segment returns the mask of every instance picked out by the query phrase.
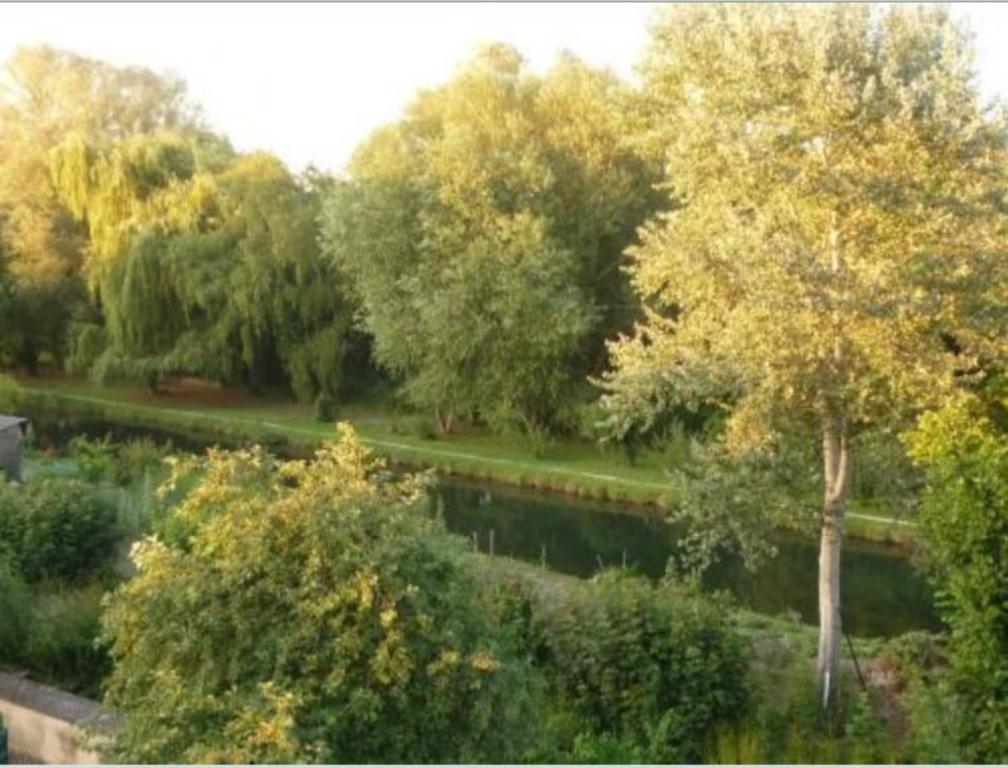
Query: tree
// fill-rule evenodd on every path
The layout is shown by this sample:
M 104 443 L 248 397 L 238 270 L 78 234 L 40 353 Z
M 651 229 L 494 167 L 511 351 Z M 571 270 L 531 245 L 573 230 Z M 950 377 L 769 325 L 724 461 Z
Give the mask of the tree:
M 426 509 L 415 477 L 390 483 L 380 462 L 371 458 L 345 426 L 340 440 L 320 450 L 313 461 L 278 462 L 259 450 L 211 454 L 177 466 L 165 489 L 185 489 L 157 539 L 149 537 L 134 551 L 139 573 L 113 594 L 104 621 L 115 665 L 108 682 L 108 700 L 123 716 L 109 755 L 117 760 L 146 762 L 478 762 L 520 754 L 519 726 L 528 733 L 519 663 L 500 650 L 493 632 L 477 608 L 468 551 Z
M 598 371 L 604 356 L 603 338 L 628 325 L 634 306 L 621 267 L 623 249 L 651 205 L 652 166 L 627 146 L 621 115 L 630 92 L 609 73 L 594 70 L 567 56 L 543 79 L 528 74 L 518 53 L 505 45 L 489 45 L 445 86 L 419 94 L 399 123 L 380 129 L 359 148 L 351 164 L 351 180 L 335 188 L 323 207 L 322 230 L 325 250 L 351 279 L 360 304 L 362 324 L 373 336 L 376 360 L 404 382 L 403 393 L 414 405 L 434 411 L 442 428 L 448 430 L 456 417 L 476 417 L 500 427 L 514 421 L 532 435 L 557 425 L 586 371 Z
M 867 426 L 901 426 L 919 409 L 941 402 L 963 382 L 982 378 L 991 361 L 1004 360 L 1008 263 L 1005 232 L 1005 134 L 1003 118 L 982 109 L 973 78 L 966 34 L 941 9 L 705 5 L 670 9 L 656 21 L 643 69 L 651 125 L 647 141 L 665 145 L 670 210 L 644 225 L 641 245 L 631 249 L 633 284 L 648 307 L 634 334 L 611 345 L 614 373 L 606 379 L 615 428 L 674 402 L 717 401 L 732 408 L 723 443 L 728 450 L 772 449 L 778 438 L 818 435 L 822 441 L 824 496 L 822 508 L 819 587 L 820 629 L 817 670 L 825 701 L 834 697 L 840 647 L 840 553 L 843 521 L 853 465 L 852 439 Z
M 224 142 L 209 134 L 188 132 L 134 137 L 100 147 L 72 138 L 54 152 L 53 173 L 62 196 L 73 213 L 87 222 L 92 251 L 85 270 L 104 319 L 78 329 L 73 361 L 100 379 L 123 377 L 155 382 L 163 374 L 183 372 L 205 376 L 226 384 L 258 387 L 286 381 L 300 399 L 311 401 L 319 392 L 335 398 L 339 388 L 344 339 L 350 324 L 350 309 L 332 265 L 320 259 L 316 240 L 317 192 L 291 176 L 277 159 L 264 153 L 237 157 Z
M 928 482 L 919 520 L 925 559 L 943 619 L 949 627 L 953 687 L 963 700 L 957 704 L 961 743 L 974 762 L 1004 762 L 1008 757 L 1008 436 L 995 425 L 996 409 L 985 408 L 977 397 L 961 396 L 940 411 L 925 414 L 909 439 L 911 456 L 926 469 Z
M 20 49 L 7 65 L 7 79 L 0 88 L 0 173 L 0 236 L 7 248 L 7 268 L 28 309 L 44 307 L 44 311 L 25 312 L 20 319 L 23 341 L 18 361 L 32 368 L 43 351 L 62 360 L 65 333 L 75 308 L 86 299 L 79 276 L 86 238 L 60 201 L 49 175 L 49 152 L 74 131 L 94 142 L 197 123 L 197 116 L 185 99 L 185 87 L 180 81 L 140 68 L 118 68 L 64 51 L 43 47 Z

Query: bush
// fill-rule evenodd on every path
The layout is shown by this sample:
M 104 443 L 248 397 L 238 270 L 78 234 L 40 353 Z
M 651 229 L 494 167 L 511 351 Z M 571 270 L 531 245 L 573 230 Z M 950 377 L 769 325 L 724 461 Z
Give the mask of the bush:
M 0 622 L 0 664 L 12 664 L 18 661 L 22 652 L 24 641 L 31 631 L 32 613 L 32 599 L 28 587 L 8 555 L 0 551 L 0 614 L 3 618 Z
M 589 588 L 571 595 L 571 599 L 551 608 L 540 608 L 536 628 L 530 632 L 532 651 L 562 707 L 572 712 L 585 727 L 576 737 L 571 758 L 622 756 L 634 762 L 697 762 L 716 728 L 741 716 L 747 707 L 747 667 L 744 646 L 728 621 L 728 614 L 718 602 L 699 598 L 682 587 L 668 584 L 658 586 L 624 572 L 612 571 L 595 578 Z
M 102 589 L 95 585 L 54 592 L 31 590 L 8 557 L 0 557 L 0 667 L 28 670 L 34 679 L 86 696 L 98 696 L 100 684 L 108 668 L 108 656 L 97 644 Z
M 125 485 L 142 478 L 148 473 L 161 467 L 171 450 L 170 442 L 166 445 L 160 445 L 148 437 L 140 437 L 131 439 L 117 445 L 115 451 L 116 461 L 112 479 L 119 485 Z
M 427 513 L 417 481 L 381 482 L 380 469 L 346 428 L 342 441 L 319 451 L 314 462 L 278 462 L 259 449 L 230 453 L 216 451 L 178 464 L 168 486 L 179 488 L 187 478 L 198 478 L 173 512 L 169 540 L 148 539 L 136 548 L 137 576 L 118 588 L 109 603 L 103 623 L 115 665 L 108 683 L 108 702 L 119 709 L 123 718 L 109 757 L 130 762 L 452 762 L 508 759 L 522 748 L 521 732 L 531 720 L 524 708 L 524 666 L 506 651 L 477 607 L 466 546 Z
M 110 481 L 120 485 L 125 485 L 141 477 L 148 471 L 160 466 L 169 452 L 169 446 L 161 447 L 148 437 L 134 438 L 124 442 L 115 442 L 109 434 L 96 440 L 80 434 L 69 442 L 69 454 L 76 464 L 83 478 L 92 483 Z
M 925 415 L 909 441 L 911 456 L 926 470 L 927 486 L 921 507 L 919 522 L 930 578 L 935 589 L 938 610 L 949 628 L 950 681 L 962 707 L 961 738 L 969 761 L 1008 762 L 1008 436 L 1000 431 L 980 401 L 964 396 L 942 410 Z
M 22 638 L 22 652 L 19 661 L 34 677 L 48 684 L 88 697 L 97 698 L 101 692 L 101 684 L 110 667 L 110 660 L 106 648 L 99 643 L 102 588 L 99 584 L 89 584 L 79 588 L 63 589 L 35 597 L 31 631 Z
M 77 480 L 60 478 L 42 478 L 23 485 L 0 484 L 0 545 L 7 549 L 15 566 L 29 582 L 47 578 L 74 579 L 93 571 L 110 557 L 116 539 L 115 510 L 92 486 Z
M 116 463 L 115 448 L 109 435 L 99 439 L 92 439 L 84 435 L 79 435 L 70 440 L 68 447 L 68 453 L 76 464 L 83 479 L 91 483 L 95 483 L 112 478 L 115 472 Z

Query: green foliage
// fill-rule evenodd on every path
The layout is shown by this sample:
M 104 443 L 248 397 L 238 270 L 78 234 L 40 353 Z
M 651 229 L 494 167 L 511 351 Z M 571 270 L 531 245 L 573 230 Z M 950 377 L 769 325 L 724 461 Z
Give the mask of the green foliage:
M 0 484 L 0 547 L 8 551 L 17 567 L 30 582 L 47 578 L 76 579 L 93 571 L 108 560 L 117 537 L 115 526 L 115 510 L 91 485 L 77 480 L 58 478 L 44 478 L 22 485 Z
M 76 464 L 83 480 L 92 484 L 109 479 L 114 475 L 117 461 L 114 454 L 116 447 L 109 434 L 100 439 L 92 439 L 84 435 L 78 435 L 71 439 L 68 445 L 68 455 Z
M 18 388 L 17 382 L 12 378 L 4 374 L 0 373 L 0 398 L 15 396 Z
M 332 397 L 325 393 L 319 393 L 315 400 L 314 406 L 316 419 L 321 422 L 332 422 L 337 419 L 339 411 L 339 406 L 337 401 Z
M 870 695 L 864 690 L 856 692 L 854 702 L 847 724 L 846 734 L 853 744 L 849 757 L 850 762 L 860 764 L 889 763 L 886 747 L 887 734 L 885 730 L 885 725 L 874 708 Z
M 927 484 L 918 522 L 940 614 L 950 629 L 951 688 L 959 695 L 963 710 L 961 739 L 968 759 L 998 762 L 1008 759 L 1008 436 L 996 427 L 980 400 L 963 395 L 941 410 L 924 415 L 909 439 L 910 454 L 926 471 Z
M 0 553 L 0 638 L 0 667 L 26 670 L 36 679 L 87 696 L 98 696 L 101 681 L 109 667 L 108 655 L 97 643 L 102 588 L 94 584 L 71 589 L 52 583 L 28 585 L 9 556 Z
M 24 644 L 24 638 L 29 635 L 32 616 L 32 596 L 28 586 L 8 553 L 0 549 L 0 614 L 4 617 L 0 625 L 0 662 L 9 664 L 18 659 Z
M 94 258 L 88 262 L 88 277 L 102 310 L 103 324 L 88 320 L 76 324 L 69 363 L 72 369 L 88 369 L 97 380 L 133 379 L 154 385 L 165 374 L 188 373 L 254 389 L 285 382 L 299 399 L 310 403 L 321 391 L 334 399 L 340 388 L 344 342 L 351 316 L 333 267 L 319 259 L 316 239 L 317 191 L 309 182 L 292 177 L 277 159 L 261 153 L 238 157 L 217 137 L 193 131 L 127 138 L 107 146 L 85 144 L 78 138 L 67 139 L 53 155 L 53 174 L 62 198 L 78 217 L 87 221 Z
M 718 560 L 725 552 L 738 551 L 748 569 L 753 570 L 777 553 L 771 537 L 774 532 L 787 529 L 810 533 L 816 521 L 815 506 L 809 499 L 822 477 L 806 442 L 781 437 L 771 446 L 748 447 L 732 451 L 719 439 L 690 442 L 689 459 L 671 471 L 671 485 L 676 489 L 678 501 L 670 511 L 670 519 L 687 525 L 675 566 L 684 572 L 703 571 Z
M 0 274 L 7 266 L 19 304 L 10 319 L 0 321 L 0 348 L 14 346 L 15 362 L 31 370 L 47 359 L 58 363 L 64 356 L 68 326 L 86 300 L 81 272 L 85 247 L 84 234 L 61 202 L 51 181 L 48 164 L 50 151 L 72 133 L 95 143 L 197 122 L 193 109 L 186 101 L 184 83 L 137 67 L 116 67 L 48 46 L 19 49 L 7 64 L 0 100 L 0 134 L 5 138 L 0 149 L 0 263 Z
M 725 606 L 670 585 L 654 586 L 643 579 L 618 572 L 608 572 L 596 578 L 587 591 L 540 614 L 538 663 L 563 707 L 573 713 L 583 725 L 584 734 L 574 748 L 574 758 L 622 754 L 641 762 L 692 762 L 698 760 L 715 728 L 740 717 L 748 706 L 745 647 L 727 620 Z
M 516 423 L 537 443 L 544 431 L 558 429 L 561 414 L 585 372 L 599 370 L 604 358 L 603 337 L 626 327 L 635 309 L 621 272 L 622 251 L 651 203 L 652 168 L 629 147 L 621 114 L 629 92 L 608 73 L 596 71 L 571 58 L 563 58 L 545 78 L 530 76 L 514 49 L 491 44 L 443 87 L 418 95 L 401 122 L 376 132 L 355 154 L 350 182 L 332 187 L 321 218 L 324 249 L 351 278 L 361 305 L 363 326 L 373 335 L 375 360 L 403 381 L 403 395 L 413 404 L 435 414 L 442 429 L 450 429 L 455 418 L 478 418 L 501 430 Z
M 75 463 L 83 479 L 92 484 L 108 481 L 120 486 L 124 486 L 144 476 L 146 472 L 159 468 L 170 451 L 170 445 L 160 446 L 148 437 L 134 438 L 123 441 L 115 441 L 111 435 L 107 434 L 101 438 L 90 438 L 85 435 L 78 435 L 71 439 L 68 445 L 68 455 Z
M 108 700 L 124 718 L 111 751 L 112 758 L 146 762 L 273 762 L 477 761 L 519 754 L 524 713 L 520 663 L 503 653 L 482 616 L 476 611 L 466 549 L 415 503 L 419 490 L 413 481 L 391 484 L 381 479 L 382 471 L 347 430 L 341 442 L 322 449 L 313 462 L 278 462 L 259 450 L 211 454 L 179 464 L 168 489 L 195 475 L 196 480 L 175 509 L 169 537 L 146 540 L 135 552 L 139 573 L 115 592 L 103 621 L 116 665 L 108 683 Z
M 666 150 L 666 209 L 641 228 L 641 244 L 630 247 L 632 285 L 647 308 L 634 333 L 611 344 L 614 372 L 605 378 L 615 433 L 622 434 L 676 403 L 730 405 L 729 444 L 765 444 L 796 419 L 817 433 L 838 420 L 845 425 L 904 425 L 919 407 L 937 403 L 990 363 L 1004 360 L 1005 236 L 1001 203 L 1008 186 L 1004 116 L 986 111 L 973 77 L 966 33 L 941 9 L 891 8 L 880 14 L 857 4 L 808 7 L 689 4 L 669 7 L 655 19 L 644 64 L 643 141 Z
M 35 597 L 30 631 L 21 637 L 22 651 L 15 661 L 30 672 L 32 676 L 49 684 L 87 697 L 96 698 L 100 696 L 102 683 L 111 666 L 107 650 L 99 641 L 102 596 L 105 590 L 100 584 L 90 584 L 77 588 L 48 588 Z

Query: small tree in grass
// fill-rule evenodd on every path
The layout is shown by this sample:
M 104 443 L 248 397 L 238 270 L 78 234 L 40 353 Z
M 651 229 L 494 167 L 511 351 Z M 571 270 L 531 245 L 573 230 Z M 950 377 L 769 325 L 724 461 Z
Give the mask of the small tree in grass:
M 615 371 L 607 380 L 615 428 L 666 407 L 670 400 L 722 402 L 733 410 L 725 438 L 728 451 L 771 446 L 785 433 L 822 440 L 824 495 L 821 516 L 818 677 L 824 687 L 836 679 L 840 646 L 840 554 L 843 519 L 851 485 L 853 437 L 868 425 L 901 425 L 915 410 L 941 401 L 962 381 L 982 376 L 985 363 L 1004 356 L 1008 265 L 1005 207 L 1005 133 L 1003 120 L 982 109 L 973 80 L 967 36 L 940 9 L 705 5 L 673 8 L 657 20 L 643 71 L 653 130 L 644 138 L 665 147 L 670 209 L 643 227 L 641 246 L 631 249 L 633 282 L 649 309 L 634 335 L 611 345 Z
M 104 622 L 115 666 L 108 682 L 108 701 L 123 714 L 110 757 L 135 762 L 456 762 L 505 758 L 522 745 L 515 726 L 525 700 L 514 662 L 501 653 L 474 604 L 472 580 L 467 576 L 465 547 L 414 501 L 420 488 L 415 482 L 382 483 L 380 469 L 346 428 L 342 440 L 319 451 L 314 462 L 278 462 L 259 450 L 217 453 L 178 465 L 167 487 L 184 496 L 162 529 L 163 538 L 146 539 L 135 552 L 139 573 L 111 597 Z

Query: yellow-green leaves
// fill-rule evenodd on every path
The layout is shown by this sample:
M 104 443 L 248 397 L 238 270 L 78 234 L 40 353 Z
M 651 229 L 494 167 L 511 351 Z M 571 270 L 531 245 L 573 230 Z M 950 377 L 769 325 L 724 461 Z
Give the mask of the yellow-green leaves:
M 101 306 L 105 327 L 84 326 L 75 333 L 71 362 L 97 379 L 126 378 L 155 382 L 160 375 L 183 372 L 204 376 L 226 384 L 259 387 L 287 378 L 296 397 L 309 402 L 321 393 L 334 400 L 338 393 L 345 335 L 350 323 L 350 309 L 333 266 L 319 260 L 316 239 L 317 195 L 310 182 L 294 178 L 277 158 L 260 152 L 236 157 L 222 139 L 198 131 L 130 137 L 107 145 L 91 145 L 74 136 L 52 152 L 53 177 L 69 208 L 88 225 L 90 249 L 86 270 L 95 303 Z
M 631 249 L 634 288 L 652 309 L 635 334 L 611 347 L 617 371 L 610 380 L 614 409 L 646 408 L 657 392 L 686 399 L 727 397 L 738 403 L 736 437 L 760 441 L 754 417 L 771 425 L 787 415 L 815 423 L 839 412 L 852 424 L 897 418 L 916 408 L 940 401 L 964 375 L 1005 354 L 1008 343 L 1003 332 L 1008 291 L 1008 243 L 1001 203 L 1006 189 L 1004 127 L 985 112 L 969 73 L 969 54 L 963 34 L 941 10 L 896 8 L 880 12 L 861 6 L 702 6 L 671 8 L 658 18 L 643 70 L 651 140 L 664 148 L 670 211 L 642 229 L 642 244 Z
M 104 626 L 116 664 L 108 685 L 109 700 L 124 716 L 111 753 L 119 759 L 147 762 L 197 762 L 202 760 L 270 762 L 464 761 L 510 754 L 513 716 L 524 693 L 506 679 L 517 662 L 502 652 L 478 608 L 466 548 L 427 513 L 417 479 L 388 480 L 383 465 L 360 445 L 349 426 L 341 426 L 339 439 L 322 448 L 311 461 L 279 461 L 257 448 L 230 453 L 218 451 L 174 466 L 168 496 L 181 499 L 152 536 L 134 550 L 139 572 L 110 598 Z
M 357 152 L 350 167 L 352 179 L 334 190 L 323 209 L 322 234 L 325 249 L 352 280 L 360 300 L 363 325 L 373 336 L 376 362 L 403 378 L 406 398 L 435 414 L 444 429 L 457 418 L 476 418 L 499 428 L 518 426 L 532 435 L 557 426 L 584 373 L 599 370 L 604 362 L 603 337 L 628 325 L 635 307 L 621 268 L 624 248 L 651 207 L 653 168 L 632 146 L 624 117 L 631 99 L 631 90 L 609 73 L 593 69 L 570 57 L 562 58 L 544 78 L 529 73 L 515 49 L 499 44 L 486 47 L 444 86 L 418 94 L 401 121 L 375 132 Z
M 184 87 L 179 81 L 138 68 L 119 68 L 63 51 L 43 47 L 19 50 L 8 63 L 0 98 L 0 272 L 9 274 L 17 302 L 17 311 L 4 321 L 0 336 L 4 363 L 12 358 L 31 369 L 46 354 L 57 361 L 64 359 L 68 326 L 86 303 L 80 273 L 87 244 L 86 231 L 71 215 L 57 193 L 50 175 L 50 154 L 55 147 L 75 136 L 85 145 L 195 123 L 195 116 L 185 100 Z

